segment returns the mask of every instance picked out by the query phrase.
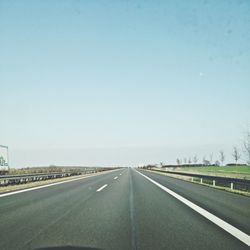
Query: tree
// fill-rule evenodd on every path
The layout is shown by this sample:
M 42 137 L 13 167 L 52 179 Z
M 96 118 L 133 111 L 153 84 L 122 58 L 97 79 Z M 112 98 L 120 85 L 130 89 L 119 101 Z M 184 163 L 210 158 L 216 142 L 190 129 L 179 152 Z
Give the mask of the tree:
M 250 125 L 246 130 L 245 137 L 243 143 L 243 151 L 246 157 L 247 164 L 250 165 Z
M 237 147 L 235 146 L 233 147 L 233 151 L 232 155 L 235 161 L 235 162 L 237 166 L 237 163 L 241 156 Z
M 0 157 L 0 166 L 3 166 L 3 163 L 4 159 L 1 155 Z
M 191 164 L 192 162 L 191 158 L 188 159 L 188 164 Z
M 3 156 L 0 156 L 0 166 L 6 166 L 7 164 Z
M 210 164 L 212 164 L 213 160 L 213 153 L 212 153 L 209 155 L 210 159 Z
M 206 160 L 206 156 L 203 156 L 202 161 L 203 165 L 205 160 Z
M 178 158 L 176 159 L 177 165 L 181 165 L 181 159 Z
M 215 162 L 215 166 L 220 166 L 220 161 L 216 160 Z
M 187 158 L 183 158 L 185 159 L 183 160 L 185 165 L 187 162 Z
M 194 165 L 195 164 L 197 164 L 198 160 L 198 158 L 196 154 L 193 158 Z
M 223 150 L 220 150 L 219 155 L 220 153 L 220 160 L 222 167 L 223 165 L 224 160 L 225 162 L 225 155 Z
M 206 165 L 210 165 L 210 163 L 207 159 L 206 161 L 206 156 L 204 156 L 202 161 L 203 163 L 203 165 L 208 166 Z

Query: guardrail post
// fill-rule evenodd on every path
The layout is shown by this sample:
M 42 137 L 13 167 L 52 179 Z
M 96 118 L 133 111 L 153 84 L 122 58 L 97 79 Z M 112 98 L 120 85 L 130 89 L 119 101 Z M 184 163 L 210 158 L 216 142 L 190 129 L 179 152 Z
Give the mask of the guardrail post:
M 191 181 L 194 182 L 194 178 L 192 176 Z
M 201 177 L 200 181 L 201 185 L 203 183 L 203 179 Z
M 233 190 L 233 183 L 231 181 L 231 184 L 230 189 Z
M 215 180 L 213 180 L 213 186 L 215 186 Z

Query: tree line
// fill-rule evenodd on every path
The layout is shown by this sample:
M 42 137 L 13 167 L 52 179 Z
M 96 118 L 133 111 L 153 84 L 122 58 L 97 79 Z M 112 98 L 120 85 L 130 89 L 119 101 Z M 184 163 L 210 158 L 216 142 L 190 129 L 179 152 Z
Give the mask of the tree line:
M 250 165 L 250 127 L 248 127 L 244 134 L 244 139 L 242 145 L 242 150 L 240 150 L 237 146 L 233 146 L 231 154 L 234 160 L 234 163 L 237 165 L 240 159 L 243 159 L 242 155 L 243 157 L 244 155 L 244 160 L 246 164 Z M 215 165 L 217 166 L 222 165 L 223 167 L 226 158 L 224 150 L 220 150 L 218 153 L 218 157 L 215 161 L 214 158 L 214 154 L 210 153 L 208 159 L 205 155 L 200 161 L 203 165 Z M 178 165 L 185 165 L 198 164 L 199 160 L 199 159 L 196 154 L 192 157 L 187 157 L 189 158 L 184 157 L 183 159 L 179 158 L 176 159 L 177 166 Z

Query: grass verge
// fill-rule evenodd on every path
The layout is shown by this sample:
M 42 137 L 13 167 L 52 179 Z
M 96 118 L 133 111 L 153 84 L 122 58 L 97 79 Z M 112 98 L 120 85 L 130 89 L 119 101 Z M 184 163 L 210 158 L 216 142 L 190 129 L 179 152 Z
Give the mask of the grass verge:
M 218 176 L 223 177 L 227 177 L 245 179 L 250 179 L 250 166 L 209 166 L 205 167 L 178 167 L 170 170 L 180 172 L 194 173 L 210 175 Z

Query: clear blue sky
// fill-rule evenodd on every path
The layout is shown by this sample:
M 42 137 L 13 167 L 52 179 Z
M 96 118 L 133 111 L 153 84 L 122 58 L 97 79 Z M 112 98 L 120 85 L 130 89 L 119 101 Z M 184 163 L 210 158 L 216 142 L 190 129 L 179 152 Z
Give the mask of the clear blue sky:
M 122 165 L 156 162 L 175 162 L 176 157 L 188 157 L 198 153 L 200 159 L 214 151 L 215 159 L 219 149 L 226 149 L 230 161 L 230 151 L 233 145 L 240 145 L 243 127 L 250 119 L 250 1 L 80 1 L 22 1 L 0 0 L 0 144 L 10 145 L 11 163 L 15 167 L 47 164 Z

